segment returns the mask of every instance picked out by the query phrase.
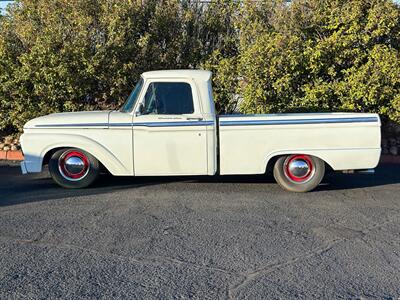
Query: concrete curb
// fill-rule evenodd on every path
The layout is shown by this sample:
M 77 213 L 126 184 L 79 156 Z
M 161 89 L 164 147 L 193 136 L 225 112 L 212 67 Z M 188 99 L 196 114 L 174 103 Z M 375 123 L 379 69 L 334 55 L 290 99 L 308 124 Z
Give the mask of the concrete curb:
M 24 158 L 22 151 L 10 151 L 12 150 L 7 151 L 1 150 L 0 153 L 0 160 L 18 161 L 22 161 Z M 381 155 L 380 163 L 389 164 L 400 164 L 400 156 L 385 155 Z
M 0 160 L 18 161 L 22 161 L 24 158 L 22 151 L 10 151 L 12 150 L 7 151 L 1 150 L 0 153 Z

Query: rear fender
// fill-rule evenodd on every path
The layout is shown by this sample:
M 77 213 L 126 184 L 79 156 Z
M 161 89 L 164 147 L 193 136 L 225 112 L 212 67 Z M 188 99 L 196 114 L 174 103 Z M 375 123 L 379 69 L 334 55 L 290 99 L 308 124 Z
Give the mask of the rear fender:
M 269 154 L 264 162 L 264 166 L 267 166 L 269 161 L 275 157 L 284 155 L 297 154 L 302 154 L 314 156 L 322 160 L 331 167 L 335 171 L 351 169 L 359 169 L 374 168 L 378 165 L 380 157 L 381 149 L 379 148 L 351 148 L 347 149 L 327 149 L 309 150 L 305 149 L 287 150 L 279 151 Z

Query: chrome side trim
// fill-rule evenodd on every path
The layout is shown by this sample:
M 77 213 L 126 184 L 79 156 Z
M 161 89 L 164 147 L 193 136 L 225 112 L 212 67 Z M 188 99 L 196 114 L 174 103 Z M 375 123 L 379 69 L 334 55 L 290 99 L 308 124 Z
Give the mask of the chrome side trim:
M 73 124 L 39 124 L 34 126 L 37 127 L 42 128 L 57 127 L 100 127 L 105 128 L 103 127 L 107 127 L 110 125 L 107 123 L 77 123 Z
M 231 120 L 227 121 L 221 120 L 220 122 L 220 126 L 235 126 L 258 125 L 287 125 L 310 124 L 325 124 L 348 123 L 373 123 L 379 121 L 377 117 L 361 117 L 359 118 L 331 118 L 309 119 L 297 119 L 275 120 Z
M 212 121 L 184 121 L 182 122 L 153 122 L 137 123 L 133 123 L 132 126 L 136 126 L 153 127 L 165 127 L 184 126 L 205 126 L 214 125 L 214 122 Z
M 379 122 L 378 117 L 360 117 L 358 118 L 330 118 L 308 119 L 261 120 L 220 120 L 220 126 L 238 126 L 261 125 L 287 125 L 310 124 L 326 124 L 349 123 L 372 123 Z M 65 124 L 41 124 L 34 126 L 38 128 L 48 128 L 73 127 L 88 128 L 97 127 L 101 128 L 116 127 L 159 127 L 192 126 L 209 126 L 214 125 L 214 121 L 178 121 L 176 122 L 148 122 L 126 123 L 87 123 Z
M 57 127 L 55 128 L 70 127 L 88 128 L 97 127 L 101 128 L 116 127 L 166 127 L 199 126 L 207 126 L 214 125 L 214 121 L 184 121 L 180 122 L 149 122 L 127 123 L 88 123 L 66 124 L 49 124 L 35 125 L 35 127 L 42 128 L 52 128 Z

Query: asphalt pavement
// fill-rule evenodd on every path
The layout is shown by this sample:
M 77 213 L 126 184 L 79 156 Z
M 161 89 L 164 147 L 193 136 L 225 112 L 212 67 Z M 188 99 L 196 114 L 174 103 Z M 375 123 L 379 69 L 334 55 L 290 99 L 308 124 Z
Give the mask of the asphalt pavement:
M 104 176 L 91 188 L 80 190 L 65 190 L 54 184 L 47 173 L 21 176 L 17 163 L 0 163 L 0 299 L 42 299 L 46 298 L 81 299 L 107 299 L 111 298 L 138 299 L 313 299 L 317 298 L 374 299 L 400 299 L 400 165 L 384 165 L 379 167 L 375 175 L 328 174 L 316 192 L 296 194 L 283 191 L 270 177 L 260 176 L 137 178 Z

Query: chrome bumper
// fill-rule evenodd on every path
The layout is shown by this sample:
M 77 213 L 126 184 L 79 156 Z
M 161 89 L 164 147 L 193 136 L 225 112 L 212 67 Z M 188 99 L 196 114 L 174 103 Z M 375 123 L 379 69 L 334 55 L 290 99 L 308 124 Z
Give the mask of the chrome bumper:
M 24 175 L 28 173 L 27 170 L 26 166 L 24 161 L 23 160 L 20 164 L 21 169 L 22 173 L 23 175 L 24 173 Z
M 375 174 L 375 169 L 360 169 L 358 170 L 343 170 L 342 173 L 349 174 L 356 174 L 354 173 L 361 174 Z
M 357 170 L 356 172 L 360 174 L 375 174 L 375 169 L 366 169 L 362 170 Z

